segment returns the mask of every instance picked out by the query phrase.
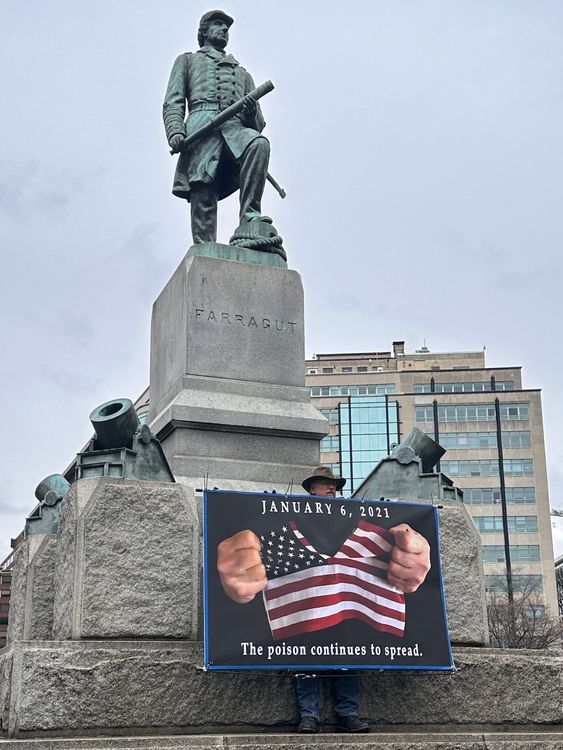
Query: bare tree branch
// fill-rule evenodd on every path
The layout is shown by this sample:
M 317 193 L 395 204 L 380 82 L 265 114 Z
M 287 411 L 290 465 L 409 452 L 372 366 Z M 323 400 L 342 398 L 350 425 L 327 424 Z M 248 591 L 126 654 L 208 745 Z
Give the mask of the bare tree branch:
M 560 564 L 556 569 L 556 582 L 557 590 L 558 606 L 560 618 L 563 618 L 563 564 Z
M 562 643 L 563 631 L 560 619 L 552 616 L 545 608 L 541 595 L 531 577 L 527 582 L 523 576 L 523 585 L 514 594 L 513 602 L 510 601 L 506 590 L 500 590 L 489 593 L 487 606 L 490 632 L 494 645 L 507 648 L 543 649 Z M 499 583 L 504 578 L 499 575 Z M 499 589 L 504 588 L 500 584 Z

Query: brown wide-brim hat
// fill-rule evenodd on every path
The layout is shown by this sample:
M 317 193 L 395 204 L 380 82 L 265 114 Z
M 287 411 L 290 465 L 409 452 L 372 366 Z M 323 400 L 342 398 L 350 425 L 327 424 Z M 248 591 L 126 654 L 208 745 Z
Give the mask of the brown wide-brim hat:
M 219 10 L 213 10 L 207 12 L 201 17 L 200 21 L 200 25 L 205 22 L 217 19 L 223 20 L 229 28 L 235 20 L 223 11 Z
M 303 487 L 309 494 L 311 485 L 316 481 L 329 479 L 335 481 L 337 490 L 341 490 L 346 483 L 346 479 L 334 475 L 331 467 L 321 466 L 315 469 L 313 474 L 302 482 Z

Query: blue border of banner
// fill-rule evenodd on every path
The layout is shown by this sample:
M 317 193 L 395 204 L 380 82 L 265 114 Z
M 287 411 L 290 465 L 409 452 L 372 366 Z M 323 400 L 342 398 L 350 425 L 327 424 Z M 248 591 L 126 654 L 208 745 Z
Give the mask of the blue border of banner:
M 266 494 L 275 498 L 286 498 L 285 494 L 279 493 L 273 494 L 269 492 L 253 492 L 215 489 L 203 491 L 203 566 L 204 600 L 204 669 L 210 671 L 294 671 L 335 670 L 391 670 L 424 672 L 429 671 L 453 671 L 455 668 L 451 646 L 445 601 L 440 551 L 440 537 L 437 507 L 434 503 L 412 501 L 399 498 L 384 498 L 385 502 L 397 503 L 412 505 L 432 506 L 435 520 L 441 601 L 444 615 L 445 628 L 448 635 L 447 641 L 450 664 L 446 666 L 429 666 L 421 667 L 417 666 L 363 665 L 354 664 L 348 665 L 323 665 L 317 664 L 313 667 L 287 664 L 280 665 L 246 666 L 218 666 L 209 664 L 208 659 L 209 645 L 208 622 L 208 592 L 209 588 L 207 562 L 207 496 L 213 494 L 232 494 L 252 496 L 262 496 Z M 347 502 L 381 502 L 381 499 L 353 498 L 342 498 Z M 291 494 L 287 497 L 305 498 L 310 499 L 310 494 Z

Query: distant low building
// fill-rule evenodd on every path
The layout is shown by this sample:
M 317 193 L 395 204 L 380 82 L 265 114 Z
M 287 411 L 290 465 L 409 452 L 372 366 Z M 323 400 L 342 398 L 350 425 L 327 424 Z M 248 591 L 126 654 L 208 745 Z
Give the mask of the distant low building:
M 11 589 L 11 581 L 13 558 L 13 551 L 7 558 L 0 563 L 0 649 L 6 645 L 6 639 Z

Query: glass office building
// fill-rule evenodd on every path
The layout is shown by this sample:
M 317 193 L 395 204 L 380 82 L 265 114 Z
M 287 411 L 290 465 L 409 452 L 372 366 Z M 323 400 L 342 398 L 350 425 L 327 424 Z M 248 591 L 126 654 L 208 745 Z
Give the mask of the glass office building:
M 339 422 L 339 442 L 340 460 L 339 471 L 347 480 L 344 494 L 349 495 L 358 487 L 377 463 L 388 455 L 392 447 L 398 440 L 398 403 L 387 396 L 370 397 L 350 396 L 338 404 Z

